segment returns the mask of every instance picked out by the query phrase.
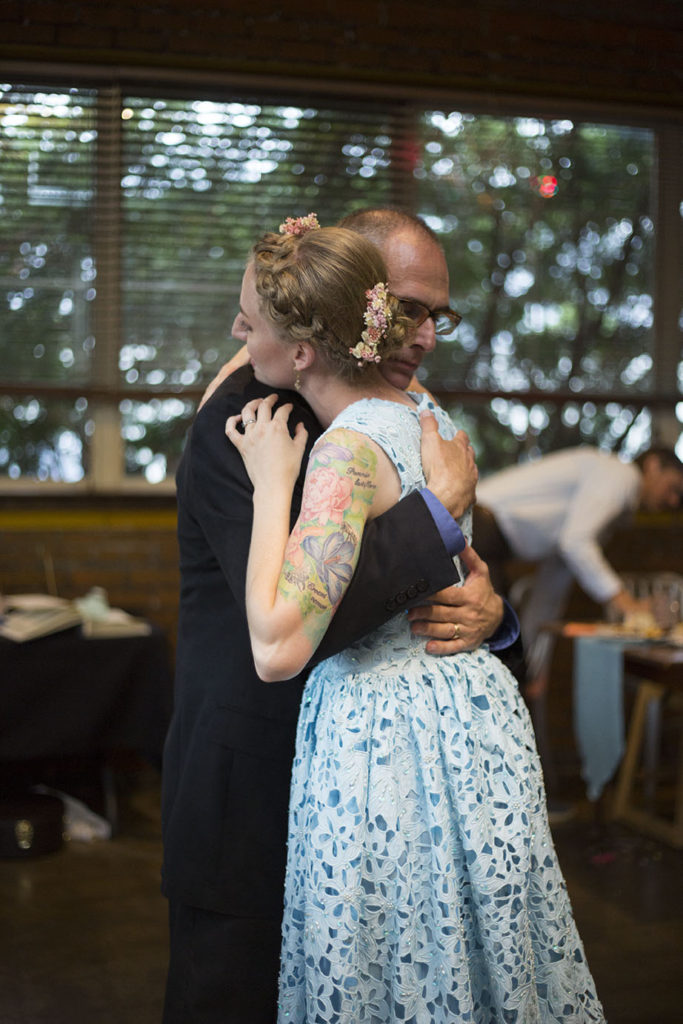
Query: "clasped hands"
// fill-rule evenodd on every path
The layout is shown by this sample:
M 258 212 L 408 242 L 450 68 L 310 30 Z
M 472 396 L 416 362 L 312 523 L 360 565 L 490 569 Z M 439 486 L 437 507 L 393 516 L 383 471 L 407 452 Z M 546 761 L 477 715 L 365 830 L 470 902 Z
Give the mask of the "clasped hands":
M 492 587 L 487 566 L 468 545 L 459 556 L 468 573 L 463 584 L 451 586 L 431 596 L 425 603 L 411 608 L 407 613 L 413 635 L 427 637 L 426 652 L 436 655 L 448 655 L 476 649 L 496 631 L 503 618 L 503 603 Z M 292 407 L 289 402 L 272 412 L 278 396 L 271 395 L 264 399 L 256 399 L 243 406 L 242 413 L 228 418 L 225 429 L 226 435 L 240 452 L 254 488 L 292 487 L 298 475 L 308 433 L 300 422 L 291 437 L 287 423 Z M 473 450 L 466 433 L 460 430 L 451 441 L 440 437 L 435 417 L 424 411 L 420 417 L 422 430 L 421 455 L 427 485 L 455 519 L 460 517 L 474 501 L 478 476 Z

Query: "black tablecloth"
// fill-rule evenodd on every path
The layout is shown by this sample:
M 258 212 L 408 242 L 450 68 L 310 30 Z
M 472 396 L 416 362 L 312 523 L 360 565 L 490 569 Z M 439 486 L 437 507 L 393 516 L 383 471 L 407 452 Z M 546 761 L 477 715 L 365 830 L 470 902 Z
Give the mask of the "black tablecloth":
M 155 628 L 148 636 L 105 638 L 85 638 L 78 626 L 68 630 L 21 644 L 0 638 L 0 761 L 16 761 L 72 755 L 101 754 L 116 748 L 133 749 L 159 764 L 170 715 L 172 699 L 172 680 L 167 643 L 161 631 Z

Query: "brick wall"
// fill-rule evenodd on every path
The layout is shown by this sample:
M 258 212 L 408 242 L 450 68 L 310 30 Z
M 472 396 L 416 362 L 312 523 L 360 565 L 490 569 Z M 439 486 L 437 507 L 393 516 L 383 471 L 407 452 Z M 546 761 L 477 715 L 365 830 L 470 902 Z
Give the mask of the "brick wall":
M 209 71 L 293 76 L 351 82 L 472 91 L 500 97 L 512 94 L 649 104 L 682 110 L 683 5 L 677 0 L 620 0 L 562 0 L 550 5 L 536 0 L 450 0 L 420 5 L 399 0 L 261 0 L 257 4 L 236 0 L 119 0 L 115 5 L 96 0 L 4 0 L 0 5 L 0 59 L 198 69 Z
M 82 596 L 93 586 L 105 587 L 111 605 L 145 617 L 162 628 L 173 645 L 176 632 L 179 576 L 174 498 L 143 503 L 136 499 L 84 501 L 80 499 L 68 500 L 4 499 L 0 505 L 0 591 L 8 594 L 51 590 L 49 576 L 53 573 L 58 595 L 70 599 Z
M 0 593 L 43 592 L 49 588 L 46 575 L 52 565 L 58 594 L 69 599 L 83 596 L 93 585 L 106 588 L 111 604 L 147 618 L 163 628 L 172 644 L 175 639 L 179 582 L 175 502 L 171 497 L 145 501 L 141 499 L 57 499 L 37 501 L 29 498 L 5 498 L 0 501 Z M 641 517 L 635 524 L 616 533 L 605 550 L 612 564 L 621 571 L 673 571 L 683 574 L 683 513 Z M 576 587 L 571 598 L 570 613 L 577 618 L 597 617 L 600 609 Z M 559 676 L 567 682 L 566 666 L 557 664 Z M 530 568 L 519 564 L 518 573 Z

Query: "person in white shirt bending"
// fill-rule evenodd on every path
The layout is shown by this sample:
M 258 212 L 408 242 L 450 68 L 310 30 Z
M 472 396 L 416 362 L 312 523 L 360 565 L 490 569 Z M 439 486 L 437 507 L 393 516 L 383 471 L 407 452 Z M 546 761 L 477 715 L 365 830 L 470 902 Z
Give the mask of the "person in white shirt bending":
M 512 558 L 540 562 L 520 616 L 527 671 L 525 695 L 530 701 L 546 693 L 553 640 L 549 633 L 540 630 L 541 625 L 562 616 L 573 579 L 597 602 L 605 606 L 611 617 L 624 617 L 644 607 L 625 588 L 622 580 L 606 560 L 602 547 L 609 533 L 638 508 L 653 512 L 678 507 L 683 491 L 683 464 L 672 451 L 654 447 L 629 464 L 615 456 L 589 447 L 576 447 L 555 452 L 537 460 L 508 468 L 478 481 L 473 533 L 477 550 L 489 566 L 492 584 L 498 592 L 504 592 L 504 564 Z

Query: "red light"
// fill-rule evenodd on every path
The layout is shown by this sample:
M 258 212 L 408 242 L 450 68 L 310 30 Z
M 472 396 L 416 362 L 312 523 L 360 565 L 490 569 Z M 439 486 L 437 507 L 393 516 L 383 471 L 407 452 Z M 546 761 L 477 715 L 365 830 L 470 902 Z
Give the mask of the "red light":
M 552 198 L 558 191 L 558 182 L 556 177 L 548 175 L 538 178 L 538 191 L 540 196 L 544 198 Z

